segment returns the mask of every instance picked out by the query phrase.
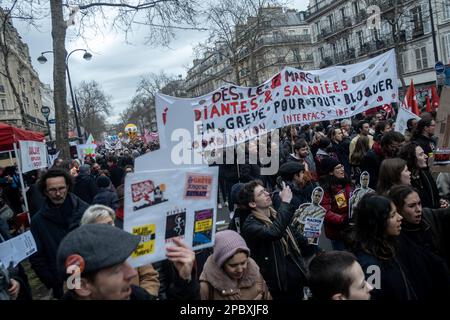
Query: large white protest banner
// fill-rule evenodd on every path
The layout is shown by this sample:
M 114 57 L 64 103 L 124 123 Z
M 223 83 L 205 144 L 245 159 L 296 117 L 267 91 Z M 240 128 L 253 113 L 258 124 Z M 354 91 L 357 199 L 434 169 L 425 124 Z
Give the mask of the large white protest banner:
M 20 148 L 20 152 L 22 167 L 22 174 L 30 171 L 47 167 L 47 149 L 46 144 L 42 142 L 32 141 L 19 141 Z
M 407 121 L 412 118 L 418 120 L 422 119 L 421 118 L 409 110 L 401 106 L 400 105 L 398 112 L 395 124 L 395 131 L 405 134 L 407 127 Z
M 286 68 L 258 87 L 241 87 L 229 84 L 223 86 L 212 92 L 201 97 L 186 99 L 157 94 L 156 101 L 157 124 L 162 148 L 174 146 L 181 131 L 189 132 L 192 138 L 190 142 L 192 149 L 203 148 L 213 143 L 215 148 L 233 145 L 249 140 L 263 132 L 293 124 L 301 124 L 349 117 L 375 107 L 398 102 L 398 83 L 394 49 L 374 58 L 352 65 L 338 66 L 312 71 L 304 71 L 293 68 Z M 215 130 L 213 137 L 209 136 L 207 131 Z
M 125 176 L 125 203 L 124 230 L 142 236 L 141 242 L 136 250 L 128 260 L 133 267 L 138 267 L 150 263 L 166 259 L 166 246 L 172 245 L 172 238 L 181 238 L 191 249 L 196 250 L 212 246 L 214 245 L 217 204 L 218 167 L 194 167 L 186 168 L 182 168 L 152 171 L 143 171 Z

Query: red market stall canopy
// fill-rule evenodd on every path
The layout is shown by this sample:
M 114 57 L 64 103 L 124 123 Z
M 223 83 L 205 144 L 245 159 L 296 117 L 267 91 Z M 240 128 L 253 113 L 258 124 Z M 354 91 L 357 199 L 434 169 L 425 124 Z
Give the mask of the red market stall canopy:
M 41 142 L 45 140 L 45 135 L 42 133 L 21 129 L 4 123 L 0 123 L 0 152 L 5 151 L 9 151 L 14 149 L 13 144 L 16 143 L 20 140 L 24 140 L 39 141 Z

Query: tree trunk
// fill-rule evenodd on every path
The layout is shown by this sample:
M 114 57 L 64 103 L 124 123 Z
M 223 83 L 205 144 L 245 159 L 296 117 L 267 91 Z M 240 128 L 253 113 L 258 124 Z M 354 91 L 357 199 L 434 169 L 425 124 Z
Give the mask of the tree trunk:
M 66 159 L 70 159 L 70 156 L 68 140 L 68 115 L 66 97 L 66 71 L 65 66 L 66 52 L 65 48 L 66 28 L 66 24 L 64 20 L 62 2 L 58 0 L 51 0 L 50 3 L 51 8 L 52 26 L 53 50 L 54 63 L 53 70 L 54 94 L 55 115 L 56 121 L 56 146 L 60 152 L 60 157 Z

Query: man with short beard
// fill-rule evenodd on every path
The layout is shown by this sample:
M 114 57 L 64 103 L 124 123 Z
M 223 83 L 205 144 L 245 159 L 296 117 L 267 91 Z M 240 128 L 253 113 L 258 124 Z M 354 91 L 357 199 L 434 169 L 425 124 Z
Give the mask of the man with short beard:
M 88 204 L 69 191 L 72 185 L 72 178 L 66 171 L 59 169 L 51 169 L 42 175 L 39 181 L 39 190 L 46 196 L 46 201 L 39 211 L 34 215 L 31 221 L 31 231 L 35 240 L 37 248 L 37 252 L 30 257 L 31 266 L 36 274 L 46 287 L 53 290 L 53 294 L 55 298 L 61 297 L 63 293 L 63 285 L 61 280 L 57 277 L 56 266 L 56 254 L 60 243 L 65 236 L 72 230 L 78 227 L 84 211 L 88 208 Z

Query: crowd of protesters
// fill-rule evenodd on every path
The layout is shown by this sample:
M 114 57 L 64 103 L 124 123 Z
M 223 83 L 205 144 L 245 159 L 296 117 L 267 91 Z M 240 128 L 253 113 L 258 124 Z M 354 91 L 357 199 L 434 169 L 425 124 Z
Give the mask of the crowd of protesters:
M 269 300 L 335 299 L 420 300 L 450 298 L 450 174 L 432 174 L 429 160 L 437 146 L 434 114 L 424 113 L 419 121 L 408 121 L 408 129 L 405 135 L 395 131 L 394 124 L 382 111 L 357 115 L 351 118 L 283 128 L 280 141 L 271 141 L 270 151 L 279 153 L 279 171 L 273 176 L 260 175 L 263 165 L 257 163 L 211 164 L 219 166 L 218 208 L 227 207 L 230 211 L 229 230 L 217 232 L 213 249 L 195 253 L 179 240 L 167 250 L 167 260 L 133 269 L 126 261 L 139 243 L 139 238 L 121 230 L 126 213 L 124 209 L 124 181 L 126 174 L 133 172 L 134 159 L 152 149 L 135 143 L 120 151 L 111 151 L 100 148 L 96 157 L 70 160 L 57 159 L 48 171 L 26 174 L 28 204 L 32 218 L 30 228 L 37 245 L 37 252 L 29 258 L 31 267 L 44 285 L 51 290 L 54 298 L 70 300 L 101 299 Z M 0 242 L 9 239 L 15 215 L 22 212 L 20 187 L 16 167 L 0 168 L 1 206 Z M 293 223 L 295 211 L 302 205 L 313 201 L 324 210 L 324 235 L 331 243 L 333 251 L 325 251 L 320 244 L 311 244 Z M 31 299 L 31 291 L 23 267 L 19 264 L 6 294 L 12 299 Z M 371 191 L 363 196 L 349 217 L 350 200 L 364 171 Z M 68 288 L 66 268 L 71 265 L 83 266 L 81 288 Z M 248 145 L 245 149 L 247 154 L 256 150 Z M 320 185 L 321 193 L 314 191 Z

